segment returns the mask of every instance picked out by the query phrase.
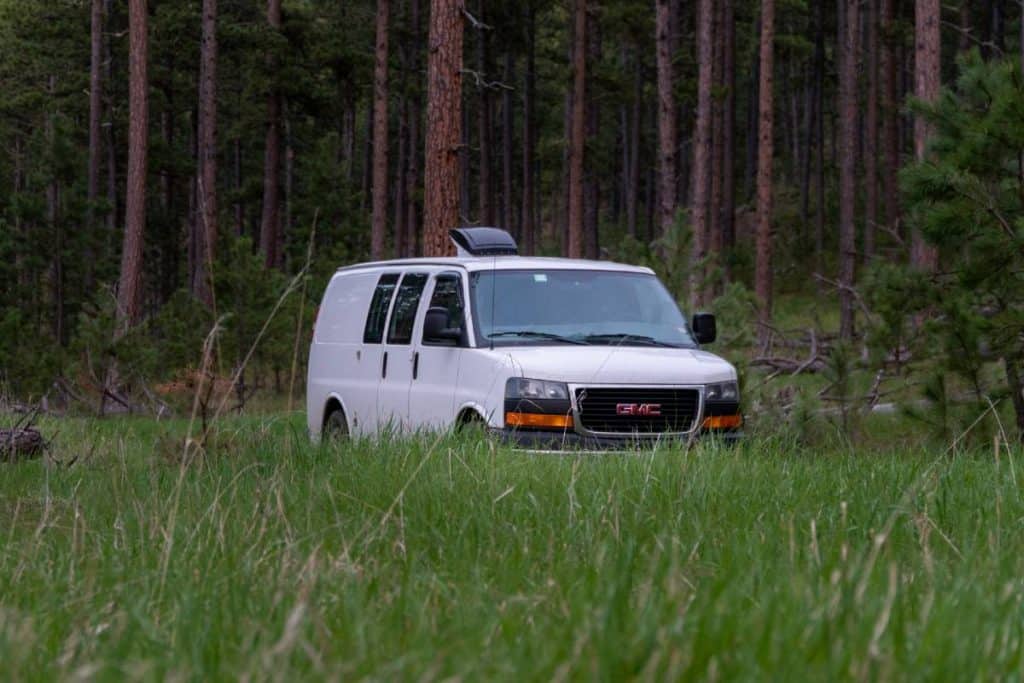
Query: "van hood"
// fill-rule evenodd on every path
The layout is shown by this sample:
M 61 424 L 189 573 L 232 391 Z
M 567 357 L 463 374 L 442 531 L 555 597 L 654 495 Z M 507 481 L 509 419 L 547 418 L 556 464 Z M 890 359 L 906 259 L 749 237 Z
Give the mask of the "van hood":
M 737 376 L 735 368 L 721 357 L 702 350 L 652 347 L 597 346 L 547 346 L 515 347 L 501 350 L 508 355 L 518 376 L 577 384 L 699 384 L 735 380 Z

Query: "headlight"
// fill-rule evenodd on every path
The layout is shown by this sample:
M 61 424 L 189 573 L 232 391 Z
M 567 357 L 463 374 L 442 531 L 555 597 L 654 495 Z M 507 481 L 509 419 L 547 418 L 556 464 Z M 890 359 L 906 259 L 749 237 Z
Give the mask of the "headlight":
M 738 384 L 735 380 L 730 382 L 726 382 L 706 385 L 705 400 L 709 402 L 727 402 L 738 401 L 739 396 L 738 389 Z
M 506 398 L 547 399 L 568 399 L 568 389 L 565 383 L 514 377 L 507 381 L 505 394 Z

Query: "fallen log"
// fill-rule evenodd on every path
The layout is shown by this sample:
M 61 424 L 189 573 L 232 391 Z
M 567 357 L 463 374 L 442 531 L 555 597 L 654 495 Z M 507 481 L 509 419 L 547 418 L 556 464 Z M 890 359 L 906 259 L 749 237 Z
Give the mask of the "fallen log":
M 12 429 L 0 429 L 0 462 L 13 462 L 18 460 L 29 459 L 41 456 L 45 450 L 46 442 L 41 433 L 33 427 L 17 427 Z

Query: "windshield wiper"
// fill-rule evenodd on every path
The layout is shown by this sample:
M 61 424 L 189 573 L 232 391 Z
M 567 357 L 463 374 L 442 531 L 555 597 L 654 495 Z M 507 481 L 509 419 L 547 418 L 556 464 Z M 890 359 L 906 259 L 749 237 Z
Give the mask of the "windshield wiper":
M 490 334 L 488 338 L 494 338 L 512 336 L 541 339 L 579 345 L 590 345 L 587 341 L 572 338 L 552 333 L 530 330 L 514 330 L 512 331 L 503 331 Z
M 621 344 L 626 343 L 672 348 L 683 348 L 679 345 L 658 340 L 652 337 L 627 333 L 613 333 L 611 334 L 599 334 L 587 335 L 584 339 L 588 342 L 617 342 Z

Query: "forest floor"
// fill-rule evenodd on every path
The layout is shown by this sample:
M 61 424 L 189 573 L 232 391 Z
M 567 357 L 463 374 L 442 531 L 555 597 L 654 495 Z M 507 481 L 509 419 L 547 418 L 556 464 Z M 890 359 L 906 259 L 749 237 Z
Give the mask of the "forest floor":
M 1024 667 L 1024 453 L 977 444 L 967 451 L 949 444 L 806 448 L 784 436 L 754 436 L 734 449 L 711 443 L 632 454 L 544 455 L 516 452 L 473 435 L 315 446 L 308 442 L 301 413 L 227 418 L 219 422 L 206 455 L 183 462 L 187 420 L 45 418 L 41 425 L 54 439 L 48 458 L 0 466 L 0 669 L 4 678 L 198 679 L 399 678 L 670 680 L 683 678 L 950 679 L 1002 678 Z

